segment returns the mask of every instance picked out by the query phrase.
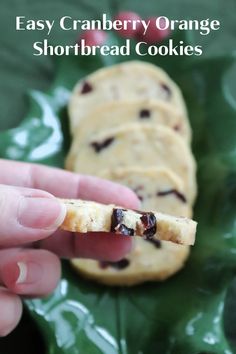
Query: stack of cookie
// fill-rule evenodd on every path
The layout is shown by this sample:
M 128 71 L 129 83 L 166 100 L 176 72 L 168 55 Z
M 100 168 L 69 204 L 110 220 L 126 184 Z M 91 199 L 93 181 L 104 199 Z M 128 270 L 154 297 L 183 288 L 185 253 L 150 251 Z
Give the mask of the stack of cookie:
M 126 185 L 135 191 L 142 204 L 141 210 L 148 211 L 156 210 L 170 215 L 191 217 L 194 200 L 196 196 L 196 172 L 195 161 L 190 149 L 191 133 L 185 104 L 181 93 L 178 87 L 163 70 L 149 63 L 134 61 L 130 61 L 121 64 L 99 70 L 80 81 L 76 86 L 72 94 L 69 104 L 69 114 L 71 130 L 73 141 L 66 163 L 66 168 L 76 172 L 95 175 Z M 156 243 L 141 238 L 137 238 L 132 252 L 124 259 L 118 263 L 99 262 L 88 260 L 72 260 L 73 264 L 80 272 L 88 277 L 110 285 L 131 285 L 150 280 L 163 280 L 173 274 L 181 268 L 189 255 L 189 247 L 170 243 L 164 241 Z

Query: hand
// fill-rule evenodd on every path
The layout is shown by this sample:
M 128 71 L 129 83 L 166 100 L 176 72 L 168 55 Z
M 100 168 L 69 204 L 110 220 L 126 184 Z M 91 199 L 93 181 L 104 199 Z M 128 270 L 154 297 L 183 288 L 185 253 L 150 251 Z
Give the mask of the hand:
M 137 208 L 139 203 L 135 194 L 127 188 L 95 177 L 79 175 L 59 169 L 12 161 L 0 160 L 0 285 L 0 306 L 1 310 L 0 331 L 0 337 L 9 334 L 20 320 L 22 309 L 21 299 L 18 295 L 39 296 L 48 295 L 56 286 L 60 277 L 60 264 L 59 257 L 69 258 L 74 257 L 86 257 L 101 260 L 118 261 L 132 248 L 131 238 L 100 233 L 95 236 L 89 233 L 85 235 L 66 232 L 58 229 L 65 216 L 65 207 L 53 196 L 65 198 L 78 198 L 97 201 L 104 203 L 115 203 L 124 207 Z

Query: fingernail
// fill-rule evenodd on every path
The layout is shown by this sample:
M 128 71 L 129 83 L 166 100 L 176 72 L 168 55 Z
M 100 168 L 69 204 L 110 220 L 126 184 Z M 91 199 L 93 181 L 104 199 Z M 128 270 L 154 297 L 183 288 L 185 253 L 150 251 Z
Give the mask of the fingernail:
M 20 203 L 18 214 L 18 221 L 22 226 L 31 228 L 52 230 L 57 228 L 63 221 L 66 213 L 66 209 L 65 205 L 55 198 L 43 198 L 27 197 L 23 197 Z
M 17 262 L 18 271 L 19 271 L 18 277 L 16 281 L 16 284 L 28 284 L 36 282 L 42 277 L 42 269 L 40 265 L 36 263 L 32 262 L 26 262 L 28 263 L 22 262 Z
M 16 284 L 23 283 L 25 282 L 27 275 L 27 267 L 25 263 L 21 262 L 17 262 L 17 265 L 19 273 L 18 277 L 16 281 Z

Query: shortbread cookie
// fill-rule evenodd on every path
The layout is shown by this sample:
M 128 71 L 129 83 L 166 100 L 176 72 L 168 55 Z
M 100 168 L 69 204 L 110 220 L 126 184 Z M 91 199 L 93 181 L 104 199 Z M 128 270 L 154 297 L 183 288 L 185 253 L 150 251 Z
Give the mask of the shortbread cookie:
M 69 112 L 71 131 L 73 135 L 80 121 L 90 113 L 95 107 L 110 101 L 121 101 L 125 100 L 136 101 L 142 99 L 153 99 L 168 102 L 171 106 L 180 111 L 187 116 L 186 107 L 180 90 L 178 87 L 162 69 L 150 63 L 138 61 L 130 61 L 123 63 L 109 67 L 100 69 L 78 82 L 73 91 L 69 104 Z
M 95 107 L 80 123 L 77 130 L 74 134 L 78 140 L 82 141 L 86 140 L 88 136 L 102 130 L 115 127 L 124 123 L 141 122 L 149 123 L 153 125 L 160 124 L 167 126 L 174 130 L 181 135 L 185 141 L 190 142 L 191 138 L 191 131 L 188 119 L 187 119 L 186 115 L 171 106 L 167 103 L 163 101 L 152 100 L 146 99 L 147 100 L 129 101 L 113 101 Z
M 172 130 L 164 126 L 150 126 L 150 124 L 130 123 L 112 129 L 108 129 L 93 135 L 88 139 L 86 143 L 81 143 L 76 139 L 74 139 L 66 164 L 67 169 L 77 172 L 96 175 L 99 175 L 102 170 L 131 166 L 136 164 L 140 167 L 148 167 L 152 166 L 168 168 L 178 175 L 183 181 L 190 203 L 194 200 L 196 194 L 195 163 L 193 156 L 185 142 Z
M 71 262 L 76 271 L 88 278 L 107 285 L 116 286 L 130 286 L 148 281 L 161 281 L 166 279 L 180 270 L 183 266 L 189 255 L 189 247 L 155 239 L 144 239 L 139 237 L 135 237 L 135 245 L 133 251 L 120 261 L 116 262 L 99 262 L 94 260 L 74 259 Z M 149 185 L 154 183 L 152 177 L 156 178 L 156 182 L 160 189 L 165 188 L 176 188 L 178 194 L 182 187 L 180 179 L 168 170 L 163 170 L 152 168 L 147 169 L 147 174 L 143 173 L 141 168 L 128 168 L 124 169 L 117 169 L 109 175 L 116 181 L 122 182 L 130 187 L 136 187 L 136 182 L 145 183 L 145 188 L 140 188 L 137 192 L 142 196 L 143 210 L 145 205 L 148 207 L 148 204 L 158 206 L 161 212 L 167 212 L 171 214 L 173 207 L 172 202 L 175 206 L 175 214 L 188 216 L 190 207 L 182 208 L 182 199 L 185 197 L 180 193 L 180 199 L 173 200 L 173 197 L 167 196 L 167 199 L 155 204 L 151 196 L 145 200 L 146 195 L 145 191 L 150 192 Z
M 122 260 L 118 262 L 102 262 L 86 259 L 73 259 L 71 262 L 75 270 L 87 278 L 109 285 L 118 286 L 130 286 L 148 281 L 162 281 L 174 274 L 182 268 L 189 254 L 189 247 L 175 244 L 164 241 L 154 244 L 141 238 L 136 238 L 134 250 Z
M 180 244 L 193 245 L 195 241 L 196 226 L 196 222 L 187 218 L 176 217 L 156 212 L 143 212 L 132 210 L 128 210 L 118 206 L 112 205 L 106 205 L 89 201 L 62 199 L 61 201 L 66 204 L 67 212 L 66 216 L 61 226 L 61 228 L 68 231 L 84 233 L 89 232 L 110 232 L 128 236 L 140 236 L 147 239 L 158 240 L 165 240 Z
M 133 166 L 131 167 L 119 168 L 106 170 L 101 176 L 105 178 L 124 185 L 133 190 L 139 198 L 141 202 L 141 207 L 142 211 L 157 210 L 171 215 L 191 217 L 192 213 L 191 207 L 188 203 L 188 197 L 185 192 L 181 179 L 174 173 L 166 169 L 151 167 L 142 168 Z

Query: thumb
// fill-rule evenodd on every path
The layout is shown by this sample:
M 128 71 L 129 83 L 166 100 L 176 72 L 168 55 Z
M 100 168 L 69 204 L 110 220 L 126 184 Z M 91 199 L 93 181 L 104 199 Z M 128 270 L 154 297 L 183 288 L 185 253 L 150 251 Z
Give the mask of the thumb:
M 6 247 L 19 245 L 25 243 L 32 242 L 47 237 L 54 232 L 63 221 L 65 216 L 66 211 L 64 205 L 52 195 L 46 192 L 40 190 L 7 186 L 5 185 L 0 185 L 0 247 Z

